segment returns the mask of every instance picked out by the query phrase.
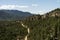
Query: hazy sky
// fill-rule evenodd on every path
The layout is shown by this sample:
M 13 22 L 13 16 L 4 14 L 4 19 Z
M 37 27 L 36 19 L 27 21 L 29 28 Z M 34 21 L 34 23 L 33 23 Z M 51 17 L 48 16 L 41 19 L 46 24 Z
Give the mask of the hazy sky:
M 41 14 L 47 12 L 56 8 L 60 8 L 60 0 L 0 0 L 0 9 L 14 9 L 18 10 L 31 12 L 34 13 L 40 13 Z

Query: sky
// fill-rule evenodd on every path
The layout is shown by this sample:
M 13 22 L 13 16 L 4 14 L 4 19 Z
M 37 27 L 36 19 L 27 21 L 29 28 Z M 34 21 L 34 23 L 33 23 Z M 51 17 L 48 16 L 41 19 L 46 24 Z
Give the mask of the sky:
M 30 12 L 34 14 L 34 13 L 37 14 L 43 14 L 57 8 L 60 8 L 60 0 L 0 0 L 0 11 L 1 9 L 14 10 L 18 10 L 26 12 Z

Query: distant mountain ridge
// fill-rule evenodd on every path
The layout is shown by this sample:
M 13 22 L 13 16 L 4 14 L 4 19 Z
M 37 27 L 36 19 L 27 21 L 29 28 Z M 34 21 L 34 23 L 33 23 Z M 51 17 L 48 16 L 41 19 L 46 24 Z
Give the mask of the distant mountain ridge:
M 60 17 L 60 8 L 56 8 L 58 9 L 55 9 L 43 15 L 37 15 L 39 14 L 35 15 L 37 14 L 32 14 L 28 12 L 26 12 L 15 10 L 0 10 L 0 20 L 23 20 L 21 19 L 25 20 L 23 19 L 30 20 L 35 20 L 36 19 L 37 20 L 43 18 L 41 19 L 49 17 L 53 17 L 57 16 Z
M 15 10 L 0 10 L 0 20 L 20 20 L 25 18 L 26 17 L 34 15 L 28 12 L 26 12 Z

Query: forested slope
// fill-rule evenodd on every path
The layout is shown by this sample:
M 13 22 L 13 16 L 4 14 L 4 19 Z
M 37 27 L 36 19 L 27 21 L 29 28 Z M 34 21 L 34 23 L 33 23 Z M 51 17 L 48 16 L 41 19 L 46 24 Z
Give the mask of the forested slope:
M 56 9 L 52 11 L 47 14 L 44 15 L 41 15 L 39 16 L 38 14 L 37 16 L 29 17 L 30 18 L 30 20 L 28 19 L 27 20 L 23 21 L 25 25 L 27 25 L 30 28 L 30 34 L 29 33 L 28 40 L 60 40 L 60 9 Z M 39 18 L 40 17 L 40 18 Z M 37 18 L 37 19 L 36 19 Z
M 20 22 L 21 21 L 17 22 L 19 21 L 0 21 L 0 40 L 15 40 L 19 39 L 20 40 L 24 39 L 25 35 L 27 35 L 27 29 L 23 27 L 22 26 Z

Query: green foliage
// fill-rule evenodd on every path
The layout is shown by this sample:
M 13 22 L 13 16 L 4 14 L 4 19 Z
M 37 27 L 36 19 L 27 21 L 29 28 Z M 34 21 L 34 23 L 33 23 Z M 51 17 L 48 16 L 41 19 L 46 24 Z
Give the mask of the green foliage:
M 30 29 L 31 32 L 29 36 L 29 40 L 55 40 L 55 37 L 59 38 L 57 39 L 60 40 L 60 17 L 56 18 L 58 17 L 50 17 L 48 18 L 43 19 L 32 21 L 34 20 L 30 21 L 24 21 L 25 25 L 27 25 Z M 57 29 L 56 30 L 56 28 L 57 28 Z M 57 35 L 56 36 L 56 34 L 57 34 Z M 52 37 L 51 38 L 51 36 L 52 36 Z
M 23 39 L 26 34 L 27 36 L 27 29 L 23 27 L 22 26 L 20 23 L 21 22 L 11 21 L 0 21 L 0 40 L 17 40 L 17 38 L 22 39 Z

